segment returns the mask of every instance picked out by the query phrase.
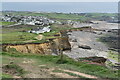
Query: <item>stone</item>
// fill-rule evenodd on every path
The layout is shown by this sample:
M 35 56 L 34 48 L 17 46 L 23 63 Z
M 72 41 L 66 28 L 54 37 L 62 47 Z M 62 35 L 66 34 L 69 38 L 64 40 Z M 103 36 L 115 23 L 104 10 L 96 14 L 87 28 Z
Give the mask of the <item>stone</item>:
M 103 57 L 98 57 L 94 56 L 96 57 L 86 57 L 83 59 L 82 60 L 83 62 L 85 60 L 98 63 L 102 64 L 106 64 L 105 63 L 107 59 Z M 80 60 L 81 62 L 81 59 L 79 59 Z
M 77 39 L 71 39 L 72 42 L 77 42 Z
M 91 47 L 86 45 L 78 45 L 78 48 L 87 49 L 91 49 Z

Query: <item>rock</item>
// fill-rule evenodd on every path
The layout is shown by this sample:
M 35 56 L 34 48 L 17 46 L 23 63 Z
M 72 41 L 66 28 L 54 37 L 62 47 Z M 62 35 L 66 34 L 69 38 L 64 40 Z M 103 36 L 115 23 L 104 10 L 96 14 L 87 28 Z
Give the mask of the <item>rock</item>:
M 87 49 L 91 49 L 91 47 L 86 45 L 78 45 L 78 48 Z
M 118 63 L 112 61 L 108 59 L 107 58 L 106 65 L 107 67 L 113 70 L 119 70 L 120 68 L 120 63 L 116 62 Z
M 97 34 L 100 35 L 103 33 L 101 32 L 99 33 Z
M 60 36 L 60 34 L 56 34 L 53 36 Z
M 110 30 L 106 31 L 109 32 L 113 32 Z
M 73 35 L 70 33 L 66 34 L 69 35 Z
M 98 33 L 94 31 L 92 33 L 96 34 Z
M 71 42 L 77 42 L 77 39 L 71 39 Z
M 69 42 L 67 37 L 62 37 L 64 38 L 59 38 L 52 40 L 54 41 L 54 45 L 52 46 L 56 49 L 57 48 L 62 48 L 64 50 L 71 50 L 71 46 Z
M 98 63 L 102 64 L 106 64 L 105 63 L 107 59 L 103 57 L 87 57 L 83 59 L 79 59 L 81 62 L 81 60 L 84 61 L 85 60 Z
M 11 61 L 10 60 L 10 64 L 13 64 L 15 62 Z
M 120 70 L 120 66 L 113 66 L 114 68 Z

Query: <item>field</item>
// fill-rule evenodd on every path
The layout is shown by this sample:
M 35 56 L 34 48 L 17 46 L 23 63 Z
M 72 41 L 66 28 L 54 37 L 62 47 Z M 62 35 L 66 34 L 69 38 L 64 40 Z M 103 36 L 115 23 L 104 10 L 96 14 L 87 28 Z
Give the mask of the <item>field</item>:
M 15 22 L 0 22 L 0 25 L 4 25 L 3 26 L 15 24 Z
M 37 35 L 38 34 L 33 34 L 23 31 L 26 30 L 28 30 L 29 28 L 28 29 L 25 27 L 26 28 L 21 28 L 21 29 L 18 27 L 14 28 L 10 27 L 3 27 L 2 30 L 2 34 L 1 32 L 0 37 L 2 37 L 2 41 L 1 39 L 0 43 L 15 43 L 19 42 L 19 43 L 24 41 L 33 40 L 34 40 Z
M 49 70 L 53 69 L 52 72 L 66 73 L 70 75 L 75 77 L 84 78 L 86 77 L 84 76 L 78 75 L 77 76 L 74 72 L 76 72 L 76 71 L 81 73 L 90 74 L 88 75 L 93 75 L 99 78 L 116 78 L 118 77 L 118 73 L 117 71 L 113 71 L 109 69 L 104 66 L 97 65 L 93 64 L 89 64 L 86 62 L 77 62 L 72 59 L 67 57 L 68 56 L 64 56 L 64 58 L 61 64 L 57 63 L 57 62 L 60 58 L 59 56 L 45 55 L 47 56 L 43 55 L 38 55 L 18 53 L 14 54 L 6 52 L 2 52 L 4 53 L 1 53 L 3 57 L 2 58 L 3 65 L 6 64 L 10 64 L 8 63 L 12 62 L 16 65 L 21 66 L 24 71 L 26 71 L 27 65 L 29 65 L 29 68 L 27 69 L 30 69 L 34 68 L 34 70 L 28 70 L 26 74 L 25 72 L 23 76 L 26 76 L 27 78 L 27 74 L 30 74 L 32 72 L 31 76 L 33 76 L 35 73 L 34 71 L 37 71 L 36 73 L 38 73 L 38 70 L 37 72 L 38 68 L 39 70 L 43 69 L 43 73 L 44 73 L 44 69 Z M 74 73 L 70 72 L 67 73 L 66 70 L 75 71 L 73 72 Z M 48 70 L 48 73 L 45 74 L 48 75 L 50 74 Z M 12 76 L 13 78 L 13 75 L 9 75 L 11 76 L 6 76 L 8 77 Z M 27 64 L 26 66 L 22 64 Z M 27 63 L 22 63 L 25 62 Z M 52 76 L 47 76 L 50 77 Z M 54 76 L 55 78 L 55 75 Z
M 53 35 L 57 34 L 60 30 L 64 30 L 71 29 L 73 28 L 69 25 L 64 25 L 52 24 L 51 27 L 52 31 L 47 33 L 40 34 L 30 33 L 26 32 L 37 27 L 39 26 L 32 26 L 26 25 L 22 25 L 10 27 L 4 27 L 1 29 L 2 33 L 1 32 L 0 37 L 2 37 L 1 41 L 0 42 L 1 43 L 14 43 L 12 44 L 16 43 L 20 43 L 35 42 L 42 42 L 51 38 L 53 38 L 58 37 Z M 43 39 L 41 41 L 35 38 L 36 37 L 40 35 L 43 35 Z
M 113 17 L 117 18 L 118 14 L 117 16 L 117 13 L 87 13 L 75 14 L 61 13 L 44 13 L 40 12 L 42 13 L 30 12 L 10 12 L 9 14 L 17 15 L 30 16 L 42 16 L 47 17 L 51 19 L 54 19 L 59 21 L 63 21 L 70 20 L 83 22 L 91 20 L 104 20 L 110 18 L 108 17 Z M 7 12 L 2 13 L 5 14 L 7 14 Z
M 117 17 L 117 14 L 113 13 L 87 13 L 75 14 L 59 13 L 43 13 L 27 12 L 3 12 L 3 14 L 9 14 L 7 13 L 14 15 L 32 16 L 42 16 L 47 17 L 51 19 L 56 20 L 63 22 L 67 20 L 79 21 L 81 22 L 88 21 L 92 19 L 92 20 L 97 19 L 95 20 L 99 19 L 103 19 L 107 17 Z M 34 38 L 38 36 L 39 35 L 35 34 L 28 33 L 25 31 L 29 31 L 28 30 L 36 28 L 38 26 L 30 26 L 26 25 L 22 25 L 20 26 L 8 27 L 3 27 L 1 31 L 2 31 L 2 34 L 0 34 L 0 37 L 2 37 L 2 41 L 0 41 L 0 43 L 19 43 L 32 42 L 36 41 L 34 42 L 38 41 L 37 42 L 39 41 Z M 61 30 L 71 29 L 70 28 L 72 27 L 69 25 L 62 25 L 52 24 L 51 27 L 52 31 L 51 32 L 42 34 L 44 36 L 45 36 L 46 39 L 53 38 L 55 37 L 53 35 L 57 33 Z M 6 26 L 9 25 L 15 24 L 15 22 L 1 22 L 0 25 Z

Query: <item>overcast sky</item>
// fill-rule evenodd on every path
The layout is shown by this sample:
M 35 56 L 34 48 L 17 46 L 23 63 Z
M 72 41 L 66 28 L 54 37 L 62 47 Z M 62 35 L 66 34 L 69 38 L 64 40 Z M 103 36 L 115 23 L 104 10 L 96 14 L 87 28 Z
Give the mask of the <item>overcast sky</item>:
M 0 0 L 3 2 L 119 2 L 120 0 Z
M 87 13 L 85 12 L 90 13 L 94 12 L 105 13 L 114 13 L 118 12 L 118 3 L 116 2 L 3 2 L 2 5 L 2 9 L 4 10 L 8 10 L 23 11 L 37 11 L 52 12 L 67 12 L 67 13 L 72 12 L 85 13 L 83 12 Z

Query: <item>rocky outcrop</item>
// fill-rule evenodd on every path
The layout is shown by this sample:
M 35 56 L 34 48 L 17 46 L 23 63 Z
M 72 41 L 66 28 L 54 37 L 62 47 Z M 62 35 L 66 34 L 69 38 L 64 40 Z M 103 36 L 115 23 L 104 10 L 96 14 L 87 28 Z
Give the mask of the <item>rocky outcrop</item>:
M 58 38 L 53 40 L 53 41 L 55 45 L 54 46 L 59 49 L 60 48 L 62 48 L 62 50 L 71 50 L 71 46 L 69 42 L 67 37 L 61 37 L 63 38 Z
M 80 61 L 88 61 L 97 63 L 101 64 L 105 64 L 105 63 L 107 59 L 103 57 L 87 57 L 78 59 Z
M 52 52 L 50 48 L 51 48 L 51 47 L 50 43 L 40 43 L 42 44 L 38 43 L 40 44 L 21 44 L 9 45 L 11 44 L 7 45 L 3 45 L 5 51 L 8 51 L 12 48 L 16 49 L 16 51 L 24 53 L 29 53 L 42 54 L 51 54 L 51 52 Z

